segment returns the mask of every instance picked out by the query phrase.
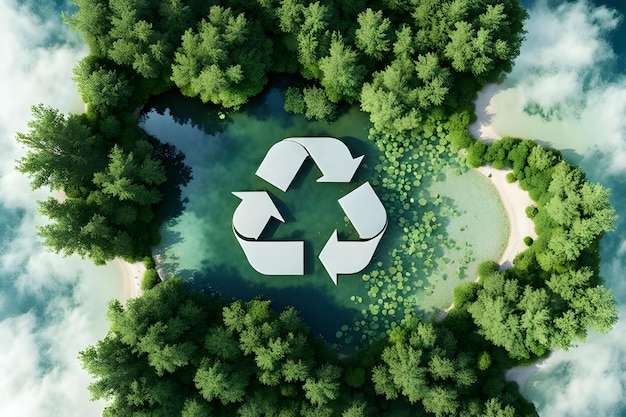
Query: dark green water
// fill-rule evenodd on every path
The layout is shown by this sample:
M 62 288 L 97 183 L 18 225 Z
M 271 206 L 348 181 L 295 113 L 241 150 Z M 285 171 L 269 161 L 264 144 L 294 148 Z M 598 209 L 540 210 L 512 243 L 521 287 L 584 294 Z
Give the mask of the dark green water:
M 22 131 L 29 117 L 28 105 L 40 102 L 66 109 L 69 105 L 66 101 L 76 88 L 69 80 L 75 57 L 84 46 L 76 33 L 61 24 L 60 13 L 71 9 L 70 1 L 20 1 L 1 2 L 3 15 L 9 19 L 4 26 L 3 56 L 11 58 L 4 61 L 3 85 L 15 89 L 11 100 L 3 100 L 5 118 L 0 121 L 0 139 L 2 143 L 3 191 L 0 207 L 1 266 L 0 327 L 4 395 L 0 404 L 0 415 L 39 416 L 73 416 L 100 415 L 104 404 L 89 402 L 86 387 L 90 380 L 76 363 L 77 352 L 105 335 L 107 327 L 104 315 L 107 300 L 115 296 L 121 286 L 118 268 L 95 268 L 74 258 L 66 259 L 45 252 L 36 243 L 34 223 L 40 224 L 44 221 L 36 216 L 32 200 L 36 198 L 26 186 L 12 186 L 15 176 L 8 168 L 15 165 L 13 134 L 16 123 Z M 576 155 L 569 151 L 568 156 L 582 165 L 591 179 L 613 189 L 613 202 L 621 217 L 614 233 L 607 234 L 602 243 L 602 274 L 617 296 L 622 318 L 613 332 L 607 336 L 594 336 L 577 349 L 556 354 L 553 361 L 529 381 L 524 394 L 537 404 L 541 416 L 552 417 L 626 416 L 626 337 L 626 322 L 622 319 L 626 312 L 626 191 L 625 170 L 609 171 L 610 163 L 605 155 L 596 154 L 585 147 Z M 604 36 L 589 32 L 585 39 L 607 40 L 616 53 L 616 66 L 606 65 L 609 73 L 592 67 L 586 72 L 601 78 L 623 80 L 626 68 L 626 3 L 622 0 L 590 0 L 583 3 L 613 7 L 621 11 L 622 21 L 618 28 Z M 625 137 L 621 123 L 587 136 L 589 146 L 612 154 Z M 199 141 L 208 136 L 202 129 L 180 126 L 171 121 L 158 122 L 156 116 L 152 119 L 178 142 L 194 137 Z M 572 135 L 566 130 L 556 129 L 551 138 L 556 147 L 566 151 L 572 149 Z M 196 123 L 212 121 L 205 109 L 198 107 L 198 114 L 186 113 Z M 73 54 L 54 54 L 59 47 L 54 41 L 71 44 Z M 325 324 L 313 317 L 314 329 L 320 329 Z M 558 0 L 542 0 L 554 7 L 564 2 Z M 532 130 L 526 130 L 520 136 L 536 138 Z M 610 86 L 626 92 L 621 81 Z M 607 142 L 611 134 L 617 134 L 619 141 Z M 16 113 L 21 101 L 27 103 L 22 112 Z M 28 57 L 29 65 L 17 65 L 24 57 Z M 616 114 L 617 121 L 626 119 L 622 111 Z M 249 277 L 249 281 L 262 281 L 265 277 Z M 523 1 L 530 8 L 539 1 Z M 196 171 L 196 181 L 201 179 L 199 167 Z M 521 80 L 533 74 L 521 74 Z M 259 290 L 268 291 L 259 283 Z M 187 159 L 196 157 L 193 151 Z
M 369 127 L 368 116 L 351 107 L 333 124 L 314 122 L 283 112 L 280 93 L 274 88 L 240 111 L 220 119 L 216 108 L 173 94 L 162 95 L 147 106 L 151 108 L 140 122 L 146 131 L 177 146 L 187 157 L 186 162 L 192 167 L 194 178 L 184 191 L 187 206 L 182 214 L 162 228 L 163 241 L 157 249 L 167 275 L 183 277 L 194 289 L 217 292 L 228 298 L 270 298 L 276 307 L 295 306 L 314 332 L 332 342 L 341 326 L 363 330 L 362 322 L 369 319 L 370 304 L 380 303 L 385 316 L 366 337 L 382 332 L 394 322 L 405 317 L 396 304 L 378 302 L 387 287 L 381 289 L 381 295 L 367 296 L 372 284 L 360 274 L 339 276 L 339 285 L 335 286 L 317 257 L 333 231 L 337 229 L 342 240 L 356 240 L 357 236 L 336 200 L 366 181 L 372 180 L 380 196 L 381 188 L 376 186 L 379 175 L 373 168 L 380 160 L 380 153 L 367 138 Z M 433 315 L 451 303 L 453 287 L 464 280 L 473 278 L 477 262 L 488 258 L 497 260 L 506 236 L 507 223 L 497 196 L 485 178 L 474 172 L 456 177 L 450 176 L 449 183 L 438 183 L 431 193 L 427 188 L 418 190 L 430 199 L 444 199 L 447 203 L 436 209 L 444 224 L 437 233 L 451 242 L 448 263 L 434 266 L 438 276 L 425 276 L 432 269 L 407 270 L 401 278 L 404 284 L 394 297 L 401 294 L 400 301 L 411 298 L 415 313 Z M 286 220 L 286 224 L 272 223 L 262 238 L 269 240 L 305 240 L 305 276 L 263 276 L 250 267 L 232 232 L 232 215 L 240 200 L 232 195 L 232 191 L 262 190 L 266 188 L 271 192 Z M 288 192 L 284 193 L 253 175 L 265 155 L 274 143 L 291 136 L 333 136 L 341 139 L 355 156 L 365 154 L 364 158 L 351 183 L 316 183 L 321 173 L 311 161 L 307 163 Z M 397 256 L 394 249 L 402 243 L 402 231 L 392 223 L 365 274 L 381 268 L 391 275 L 400 273 L 392 262 Z M 467 256 L 472 259 L 460 266 L 454 261 Z

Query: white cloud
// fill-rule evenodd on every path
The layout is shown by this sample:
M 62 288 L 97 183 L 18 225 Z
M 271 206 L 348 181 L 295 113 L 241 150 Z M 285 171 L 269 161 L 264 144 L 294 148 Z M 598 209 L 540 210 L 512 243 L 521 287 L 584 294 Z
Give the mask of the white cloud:
M 492 128 L 501 136 L 527 137 L 543 141 L 562 149 L 572 149 L 584 156 L 593 148 L 606 152 L 608 172 L 618 174 L 626 171 L 626 77 L 611 72 L 615 62 L 615 55 L 607 37 L 623 21 L 623 17 L 615 11 L 604 6 L 594 6 L 589 1 L 565 2 L 556 7 L 548 6 L 547 0 L 540 0 L 529 10 L 530 18 L 525 26 L 528 33 L 512 72 L 496 94 L 490 90 L 490 114 L 484 115 L 478 123 L 484 125 L 491 121 Z
M 0 61 L 0 89 L 3 97 L 0 114 L 0 145 L 3 150 L 0 154 L 0 192 L 3 196 L 2 203 L 10 207 L 34 207 L 34 199 L 26 177 L 14 171 L 15 160 L 23 155 L 23 150 L 14 140 L 15 132 L 27 132 L 27 122 L 30 118 L 30 107 L 41 102 L 60 109 L 64 112 L 81 112 L 82 104 L 72 80 L 74 64 L 87 53 L 79 38 L 63 25 L 58 10 L 40 10 L 47 19 L 43 19 L 32 11 L 29 5 L 15 0 L 0 1 L 0 53 L 2 57 Z M 52 33 L 65 37 L 65 43 L 50 47 Z M 39 5 L 40 9 L 46 6 Z
M 0 324 L 0 366 L 3 376 L 0 380 L 0 415 L 10 417 L 74 416 L 79 417 L 100 415 L 104 404 L 100 402 L 90 402 L 86 388 L 90 380 L 88 374 L 81 369 L 77 357 L 78 352 L 102 335 L 92 329 L 93 314 L 97 312 L 100 316 L 97 321 L 102 321 L 103 306 L 83 305 L 77 307 L 68 305 L 67 297 L 62 296 L 50 300 L 46 313 L 54 315 L 54 320 L 40 317 L 32 312 L 4 319 Z
M 553 417 L 568 416 L 575 417 L 602 416 L 607 417 L 620 415 L 620 409 L 626 406 L 626 370 L 622 360 L 626 355 L 626 344 L 623 340 L 623 335 L 626 330 L 626 322 L 621 320 L 609 335 L 591 335 L 587 342 L 568 352 L 555 352 L 545 363 L 543 368 L 531 379 L 525 391 L 537 401 L 540 415 Z M 622 307 L 620 314 L 623 318 L 626 313 L 626 308 Z
M 102 402 L 91 402 L 87 387 L 91 379 L 77 361 L 77 353 L 104 336 L 109 326 L 104 318 L 108 300 L 121 296 L 124 288 L 119 269 L 115 264 L 105 267 L 98 267 L 74 257 L 63 258 L 45 251 L 36 241 L 31 220 L 27 216 L 16 230 L 15 238 L 10 240 L 8 251 L 0 257 L 3 276 L 13 277 L 14 288 L 7 282 L 0 282 L 0 286 L 6 293 L 2 297 L 9 304 L 8 296 L 26 305 L 30 311 L 11 317 L 0 317 L 0 372 L 3 376 L 0 380 L 0 415 L 9 417 L 96 416 L 100 415 L 104 406 Z M 0 303 L 0 314 L 4 311 Z
M 64 258 L 47 252 L 39 245 L 35 226 L 45 221 L 36 213 L 36 199 L 46 198 L 46 191 L 31 192 L 28 179 L 14 170 L 15 160 L 25 153 L 14 140 L 15 132 L 26 132 L 31 106 L 41 102 L 66 112 L 82 112 L 82 104 L 72 80 L 74 64 L 88 52 L 79 37 L 63 24 L 53 2 L 2 0 L 0 4 L 0 89 L 2 96 L 0 107 L 0 235 L 3 244 L 0 253 L 0 372 L 0 415 L 4 417 L 101 416 L 103 404 L 90 402 L 87 388 L 90 378 L 76 359 L 79 351 L 105 335 L 108 326 L 104 318 L 108 300 L 121 295 L 122 287 L 117 266 L 100 268 L 74 257 Z
M 608 35 L 623 23 L 623 16 L 604 6 L 597 6 L 588 0 L 553 2 L 538 0 L 529 11 L 530 17 L 526 26 L 528 34 L 512 73 L 501 86 L 488 88 L 477 100 L 479 121 L 474 129 L 488 133 L 487 123 L 497 134 L 540 140 L 562 150 L 573 150 L 585 159 L 580 162 L 595 179 L 615 189 L 617 202 L 624 193 L 623 176 L 626 171 L 626 75 L 614 73 L 615 57 Z M 626 286 L 622 281 L 626 271 L 625 221 L 617 223 L 617 232 L 606 237 L 602 244 L 603 261 L 600 270 L 617 296 L 621 319 L 609 335 L 590 335 L 588 341 L 567 352 L 555 352 L 541 369 L 528 380 L 524 392 L 537 406 L 540 415 L 554 417 L 621 416 L 626 410 L 626 340 L 623 336 L 626 331 Z M 618 214 L 625 218 L 624 208 L 617 205 Z M 535 105 L 535 114 L 528 109 L 531 104 Z

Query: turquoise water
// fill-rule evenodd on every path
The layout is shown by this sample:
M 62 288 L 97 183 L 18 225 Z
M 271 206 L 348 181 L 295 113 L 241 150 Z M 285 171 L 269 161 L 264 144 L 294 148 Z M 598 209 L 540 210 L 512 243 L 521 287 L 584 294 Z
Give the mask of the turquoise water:
M 60 22 L 59 11 L 69 7 L 69 2 L 50 2 L 0 2 L 0 15 L 9 17 L 4 27 L 3 56 L 11 58 L 0 63 L 4 93 L 16 90 L 11 100 L 3 100 L 0 115 L 0 138 L 3 148 L 0 167 L 0 220 L 1 260 L 2 268 L 0 306 L 0 368 L 4 376 L 0 381 L 0 415 L 27 417 L 100 415 L 103 405 L 90 403 L 86 389 L 89 379 L 75 361 L 77 351 L 104 335 L 107 325 L 102 315 L 108 301 L 122 285 L 116 268 L 94 268 L 75 259 L 64 259 L 43 252 L 34 239 L 34 224 L 42 222 L 34 214 L 33 195 L 24 182 L 16 182 L 11 169 L 17 156 L 14 151 L 13 131 L 25 129 L 29 105 L 43 101 L 67 111 L 80 111 L 79 102 L 71 85 L 72 68 L 83 46 Z M 531 379 L 523 392 L 537 404 L 541 416 L 626 416 L 626 359 L 625 320 L 620 320 L 614 332 L 607 336 L 593 336 L 577 349 L 554 355 L 554 361 Z M 575 133 L 585 127 L 568 120 L 575 128 L 573 133 L 560 126 L 551 131 L 550 138 L 554 146 L 566 151 L 568 158 L 581 164 L 591 179 L 613 188 L 613 202 L 622 218 L 615 232 L 607 235 L 601 244 L 602 272 L 607 284 L 615 291 L 623 318 L 626 313 L 626 251 L 626 192 L 623 169 L 613 166 L 606 157 L 589 149 L 595 147 L 617 153 L 626 141 L 622 123 L 611 123 L 626 119 L 618 106 L 606 108 L 592 102 L 592 110 L 599 106 L 598 125 L 583 132 L 586 146 L 574 149 Z M 626 25 L 624 20 L 616 30 L 601 36 L 580 25 L 576 29 L 584 36 L 582 41 L 599 39 L 608 42 L 616 54 L 615 66 L 604 62 L 585 71 L 602 79 L 615 81 L 607 85 L 619 93 L 624 91 L 623 78 L 626 59 Z M 537 137 L 526 119 L 516 134 L 527 137 Z M 595 0 L 595 4 L 608 4 L 626 13 L 623 0 Z M 201 130 L 181 127 L 181 134 L 207 136 Z M 41 36 L 58 40 L 62 45 L 41 45 Z M 30 18 L 31 10 L 46 18 L 43 22 Z M 518 117 L 502 109 L 496 109 L 511 120 Z M 521 73 L 517 79 L 526 79 L 533 74 Z M 603 113 L 615 116 L 605 119 L 600 117 Z M 563 2 L 550 0 L 553 7 Z M 537 2 L 523 2 L 530 6 Z M 70 47 L 64 44 L 69 39 Z
M 455 276 L 456 270 L 455 266 L 449 267 L 440 274 L 441 279 L 438 280 L 431 296 L 420 301 L 421 307 L 436 310 L 449 305 L 453 290 L 459 283 L 474 280 L 476 276 L 476 269 L 479 262 L 490 260 L 498 262 L 508 242 L 508 230 L 509 226 L 507 217 L 496 190 L 485 176 L 475 171 L 468 171 L 461 176 L 447 175 L 445 181 L 433 184 L 430 188 L 430 193 L 445 195 L 450 199 L 459 212 L 459 216 L 452 216 L 446 230 L 450 239 L 460 244 L 454 248 L 447 251 L 446 256 L 452 259 L 463 259 L 468 256 L 471 260 L 464 272 L 462 277 Z
M 615 226 L 615 231 L 606 235 L 601 242 L 601 274 L 616 296 L 620 318 L 613 331 L 607 335 L 590 334 L 588 341 L 566 352 L 555 352 L 539 371 L 530 378 L 523 388 L 522 393 L 535 404 L 541 416 L 569 416 L 576 417 L 599 416 L 626 416 L 626 308 L 626 166 L 625 162 L 626 129 L 626 4 L 620 0 L 596 0 L 569 2 L 550 1 L 549 12 L 543 14 L 544 27 L 534 36 L 539 39 L 543 38 L 542 30 L 549 33 L 552 20 L 555 27 L 565 21 L 576 22 L 566 33 L 571 55 L 580 59 L 570 61 L 571 65 L 558 68 L 542 67 L 540 61 L 534 70 L 514 70 L 511 78 L 505 82 L 503 92 L 491 102 L 499 134 L 534 138 L 562 150 L 566 158 L 582 167 L 590 179 L 612 189 L 611 201 L 620 217 Z M 561 82 L 551 86 L 551 101 L 569 110 L 568 100 L 574 99 L 576 111 L 565 114 L 563 118 L 547 121 L 537 116 L 531 117 L 519 110 L 537 92 L 519 87 L 530 81 L 539 82 L 547 76 L 556 76 Z M 573 89 L 565 81 L 572 78 L 592 80 L 578 90 Z M 609 50 L 614 56 L 587 60 L 589 54 Z M 621 22 L 613 29 L 607 29 L 607 19 L 616 13 Z M 536 47 L 524 51 L 524 46 L 521 52 L 531 57 L 540 54 Z M 565 12 L 556 9 L 561 4 L 576 6 Z M 533 6 L 543 2 L 533 1 L 527 4 Z M 537 13 L 532 9 L 531 20 Z
M 192 288 L 218 293 L 228 298 L 269 298 L 278 309 L 288 305 L 296 306 L 315 334 L 320 333 L 331 342 L 340 327 L 364 320 L 363 309 L 367 310 L 370 283 L 360 274 L 340 276 L 338 287 L 333 283 L 317 257 L 335 228 L 343 241 L 359 239 L 336 201 L 358 186 L 378 175 L 372 168 L 379 162 L 380 152 L 366 139 L 369 128 L 368 116 L 351 107 L 333 124 L 314 122 L 283 112 L 279 90 L 273 89 L 242 110 L 220 119 L 216 108 L 171 93 L 154 100 L 140 122 L 147 132 L 175 145 L 187 155 L 187 163 L 192 167 L 194 178 L 184 191 L 183 198 L 187 200 L 184 212 L 162 229 L 163 241 L 156 250 L 168 276 L 176 275 L 188 281 Z M 451 303 L 453 287 L 463 280 L 474 279 L 477 262 L 486 259 L 497 260 L 502 249 L 508 225 L 497 195 L 487 180 L 475 172 L 457 176 L 450 174 L 445 182 L 437 183 L 427 192 L 429 199 L 442 201 L 434 209 L 443 222 L 438 234 L 447 236 L 451 245 L 446 259 L 427 269 L 408 272 L 404 280 L 410 289 L 402 292 L 403 298 L 414 297 L 412 308 L 416 314 L 431 317 Z M 271 192 L 286 220 L 285 224 L 272 224 L 265 240 L 306 240 L 305 276 L 263 276 L 250 267 L 232 232 L 232 215 L 240 200 L 231 195 L 232 191 L 260 190 L 266 188 Z M 308 162 L 288 192 L 284 193 L 253 175 L 267 151 L 276 142 L 290 136 L 334 136 L 344 141 L 354 155 L 366 155 L 351 184 L 315 182 L 322 175 L 314 164 Z M 366 274 L 391 264 L 391 252 L 401 244 L 402 232 L 392 225 L 384 237 Z M 386 319 L 386 325 L 402 316 Z M 398 310 L 397 306 L 385 309 Z

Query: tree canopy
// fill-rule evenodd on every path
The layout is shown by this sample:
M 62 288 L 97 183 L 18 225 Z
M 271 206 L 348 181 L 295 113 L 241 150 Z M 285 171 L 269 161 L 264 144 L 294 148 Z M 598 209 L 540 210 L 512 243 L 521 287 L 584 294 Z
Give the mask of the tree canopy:
M 203 415 L 208 412 L 217 416 L 259 416 L 263 415 L 347 417 L 351 416 L 406 415 L 417 404 L 426 415 L 443 416 L 479 416 L 502 410 L 514 416 L 516 407 L 521 411 L 526 407 L 520 399 L 506 394 L 505 384 L 487 394 L 480 393 L 475 386 L 487 383 L 487 374 L 475 367 L 474 353 L 462 348 L 454 335 L 443 326 L 415 321 L 391 333 L 389 343 L 375 362 L 366 355 L 340 362 L 321 341 L 311 340 L 306 327 L 293 309 L 289 308 L 279 313 L 272 311 L 269 301 L 229 302 L 186 290 L 181 280 L 169 279 L 146 291 L 142 297 L 130 300 L 126 306 L 117 301 L 111 301 L 107 315 L 112 324 L 106 337 L 79 354 L 82 365 L 95 379 L 89 388 L 94 398 L 108 400 L 104 416 L 133 415 L 171 416 Z M 352 388 L 344 376 L 359 366 L 370 361 L 371 380 Z M 364 396 L 361 391 L 370 392 L 371 396 Z
M 609 199 L 611 191 L 588 181 L 583 171 L 563 160 L 558 152 L 546 149 L 528 140 L 505 138 L 487 147 L 476 142 L 468 147 L 467 162 L 473 166 L 479 166 L 488 161 L 495 165 L 513 167 L 512 176 L 538 203 L 527 211 L 533 219 L 538 236 L 525 251 L 517 255 L 513 268 L 503 272 L 485 266 L 481 270 L 480 285 L 473 301 L 466 306 L 481 334 L 496 345 L 504 347 L 511 357 L 521 359 L 543 356 L 552 349 L 568 349 L 577 341 L 586 340 L 588 328 L 602 334 L 608 332 L 618 320 L 615 299 L 610 290 L 602 286 L 602 280 L 599 275 L 598 242 L 605 233 L 611 231 L 617 217 Z
M 308 329 L 292 308 L 276 313 L 265 300 L 227 302 L 187 291 L 177 278 L 160 283 L 153 268 L 145 280 L 145 295 L 124 305 L 113 301 L 107 315 L 112 324 L 107 337 L 80 353 L 81 363 L 95 379 L 90 388 L 94 398 L 108 400 L 104 416 L 340 416 L 409 415 L 505 417 L 535 415 L 533 407 L 521 398 L 515 384 L 504 381 L 503 370 L 584 339 L 589 329 L 605 334 L 617 320 L 614 297 L 601 283 L 597 245 L 616 219 L 608 190 L 587 180 L 583 172 L 562 160 L 560 153 L 517 139 L 507 137 L 489 146 L 472 139 L 466 128 L 474 115 L 471 101 L 480 88 L 510 70 L 524 36 L 523 23 L 528 15 L 516 0 L 417 0 L 345 1 L 273 0 L 181 1 L 74 0 L 79 9 L 65 20 L 84 36 L 91 53 L 76 65 L 74 79 L 88 108 L 84 115 L 66 115 L 42 105 L 35 106 L 28 132 L 18 134 L 17 140 L 27 148 L 27 155 L 17 162 L 19 170 L 31 177 L 33 188 L 46 187 L 65 192 L 66 200 L 50 198 L 40 203 L 41 212 L 51 220 L 38 231 L 45 245 L 55 252 L 84 255 L 100 265 L 116 256 L 138 259 L 149 255 L 163 218 L 163 199 L 181 195 L 179 187 L 192 177 L 180 153 L 148 136 L 136 125 L 138 112 L 149 97 L 177 87 L 183 94 L 230 109 L 238 109 L 263 89 L 272 74 L 289 74 L 289 85 L 285 90 L 285 108 L 308 118 L 331 121 L 350 103 L 371 114 L 370 137 L 385 154 L 376 170 L 388 174 L 385 190 L 406 190 L 420 186 L 422 178 L 409 178 L 406 160 L 454 153 L 465 147 L 465 162 L 472 168 L 489 162 L 496 168 L 511 167 L 510 181 L 517 181 L 538 204 L 527 211 L 534 221 L 538 235 L 507 271 L 498 271 L 492 263 L 479 267 L 480 282 L 456 287 L 454 308 L 442 323 L 424 323 L 408 316 L 382 340 L 342 361 L 321 340 L 309 338 Z M 398 215 L 398 225 L 406 232 L 400 252 L 413 259 L 423 258 L 419 236 L 438 224 L 434 212 L 426 208 L 413 222 Z M 383 199 L 390 214 L 402 214 L 408 204 L 404 196 Z M 421 265 L 432 262 L 432 251 Z M 418 197 L 421 208 L 429 203 Z
M 247 102 L 248 98 L 259 93 L 267 80 L 266 73 L 271 64 L 272 45 L 257 22 L 249 22 L 243 13 L 235 15 L 230 9 L 219 6 L 212 6 L 207 17 L 200 22 L 197 33 L 189 28 L 182 37 L 182 43 L 175 55 L 175 62 L 172 68 L 172 79 L 186 96 L 199 96 L 202 101 L 220 104 L 226 107 L 237 107 Z
M 98 265 L 119 256 L 130 258 L 141 258 L 158 239 L 155 222 L 156 212 L 163 199 L 162 187 L 167 181 L 164 162 L 178 158 L 176 152 L 162 159 L 157 151 L 165 146 L 150 144 L 151 139 L 137 126 L 128 127 L 123 134 L 115 119 L 103 119 L 100 126 L 94 125 L 86 115 L 63 115 L 57 110 L 39 105 L 32 108 L 33 118 L 29 123 L 29 133 L 18 133 L 17 140 L 29 148 L 27 155 L 18 161 L 17 169 L 31 177 L 33 188 L 46 187 L 65 192 L 62 202 L 52 197 L 40 203 L 40 211 L 52 221 L 38 229 L 44 244 L 54 251 L 69 255 L 75 253 L 83 257 L 89 257 Z M 111 133 L 132 136 L 136 140 L 125 146 L 110 142 Z M 188 172 L 183 165 L 179 170 L 189 178 Z

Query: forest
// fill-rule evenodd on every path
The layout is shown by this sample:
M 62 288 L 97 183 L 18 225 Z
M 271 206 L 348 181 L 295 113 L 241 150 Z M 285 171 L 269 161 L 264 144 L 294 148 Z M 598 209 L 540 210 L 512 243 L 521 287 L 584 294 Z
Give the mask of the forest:
M 112 301 L 108 314 L 111 326 L 107 337 L 80 353 L 80 361 L 94 379 L 90 389 L 94 399 L 108 400 L 104 416 L 345 416 L 535 416 L 534 407 L 521 397 L 516 384 L 504 381 L 504 370 L 545 357 L 552 349 L 567 349 L 586 338 L 588 329 L 606 334 L 618 320 L 614 299 L 600 277 L 598 247 L 602 234 L 611 231 L 616 217 L 609 201 L 609 190 L 587 181 L 584 172 L 565 161 L 559 153 L 527 140 L 505 138 L 489 146 L 472 138 L 466 128 L 473 118 L 472 100 L 485 84 L 499 81 L 511 68 L 523 41 L 526 14 L 517 0 L 379 0 L 375 1 L 237 0 L 221 1 L 75 0 L 76 8 L 63 17 L 83 37 L 91 53 L 76 65 L 74 81 L 87 107 L 85 114 L 64 114 L 43 105 L 33 106 L 29 130 L 16 138 L 28 151 L 16 167 L 31 178 L 33 188 L 46 187 L 64 194 L 39 203 L 41 212 L 51 220 L 38 230 L 44 245 L 59 254 L 77 254 L 101 265 L 118 256 L 131 260 L 147 257 L 148 270 L 142 284 L 144 295 L 125 304 Z M 187 290 L 179 279 L 159 280 L 150 257 L 162 222 L 181 213 L 180 190 L 193 176 L 175 147 L 156 141 L 136 125 L 138 115 L 147 98 L 173 89 L 221 107 L 224 114 L 238 110 L 276 77 L 290 77 L 291 85 L 283 91 L 286 110 L 330 123 L 346 106 L 357 105 L 371 117 L 370 138 L 384 155 L 379 168 L 389 180 L 374 185 L 380 193 L 412 189 L 397 168 L 420 149 L 460 155 L 470 168 L 487 164 L 514 169 L 508 178 L 529 192 L 536 205 L 526 209 L 539 235 L 505 272 L 489 261 L 479 266 L 479 280 L 455 288 L 454 308 L 442 322 L 429 323 L 410 317 L 354 355 L 340 358 L 325 341 L 312 336 L 294 309 L 275 313 L 267 300 L 227 301 Z M 407 230 L 405 253 L 412 256 L 417 227 L 396 216 L 408 201 L 383 198 L 389 214 Z

